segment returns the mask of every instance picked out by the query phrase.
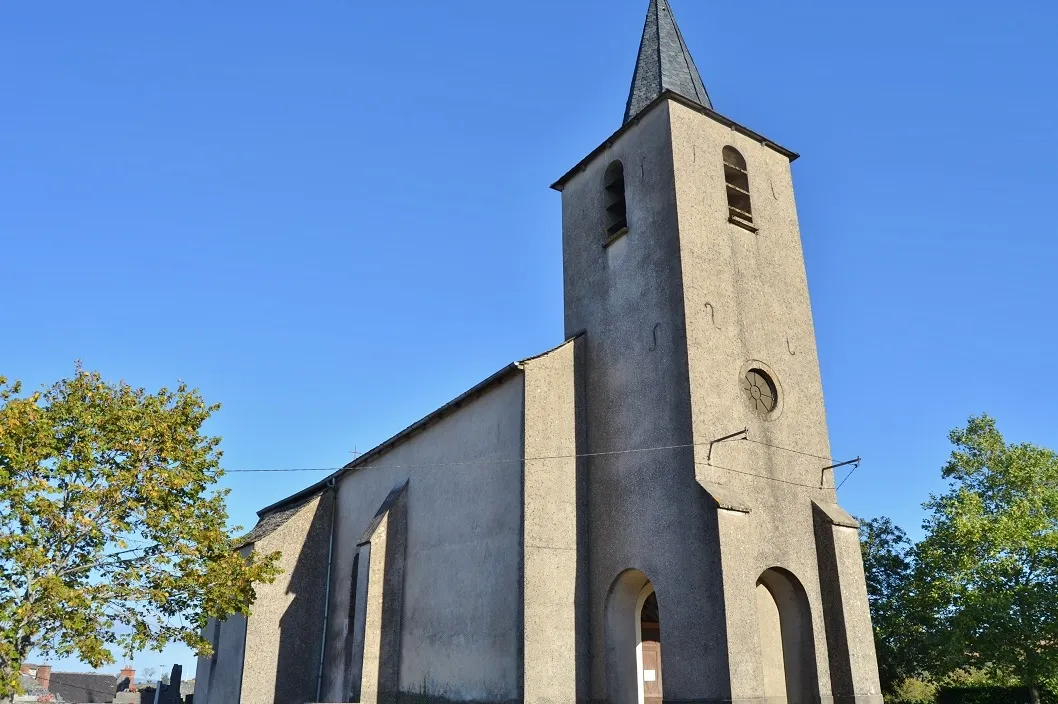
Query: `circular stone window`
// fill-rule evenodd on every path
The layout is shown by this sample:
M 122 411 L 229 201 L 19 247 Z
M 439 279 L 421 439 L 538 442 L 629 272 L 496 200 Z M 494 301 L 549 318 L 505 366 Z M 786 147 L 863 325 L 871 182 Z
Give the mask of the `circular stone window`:
M 745 373 L 741 383 L 744 395 L 751 408 L 760 416 L 766 416 L 774 412 L 778 404 L 778 393 L 776 385 L 770 376 L 764 371 L 758 368 L 751 368 Z

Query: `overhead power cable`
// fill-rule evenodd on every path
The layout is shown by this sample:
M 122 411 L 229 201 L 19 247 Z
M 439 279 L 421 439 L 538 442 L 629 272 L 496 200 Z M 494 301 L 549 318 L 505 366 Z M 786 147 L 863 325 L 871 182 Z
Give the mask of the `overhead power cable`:
M 826 461 L 832 461 L 832 458 L 802 451 L 797 449 L 789 448 L 761 441 L 752 439 L 747 436 L 742 440 L 755 444 L 769 447 L 809 457 Z
M 434 468 L 515 463 L 608 456 L 707 447 L 711 450 L 717 441 L 688 443 L 585 453 L 562 454 L 532 457 L 503 458 L 427 463 L 368 465 L 356 467 L 358 469 L 403 469 Z M 321 472 L 339 472 L 347 467 L 332 467 L 330 468 L 305 468 L 241 469 L 225 470 L 225 474 L 258 473 Z M 748 431 L 744 430 L 732 436 L 745 435 L 741 439 L 754 444 L 797 454 L 803 456 L 832 462 L 832 458 L 749 438 Z M 711 463 L 711 456 L 709 462 L 696 464 L 715 467 L 740 474 L 808 488 L 821 488 L 817 486 L 750 473 L 725 467 Z M 842 486 L 852 473 L 851 471 L 838 487 Z
M 608 456 L 678 449 L 687 449 L 699 446 L 707 446 L 711 448 L 717 441 L 706 443 L 691 443 L 588 453 L 557 455 L 523 458 L 479 460 L 459 462 L 406 464 L 404 465 L 367 465 L 361 468 L 397 469 L 462 466 L 481 464 L 515 463 L 561 459 L 574 459 L 584 457 Z M 816 490 L 823 488 L 815 485 L 739 470 L 710 462 L 695 462 L 696 466 L 713 468 L 748 477 Z M 145 554 L 120 561 L 116 564 L 130 563 L 152 556 L 147 553 L 160 548 L 158 544 L 134 548 L 130 548 L 108 554 L 99 561 L 86 566 L 79 566 L 76 570 L 96 567 L 113 558 L 125 554 L 143 550 Z M 227 470 L 226 473 L 295 472 L 336 472 L 344 468 L 289 468 L 287 469 L 261 469 Z M 754 443 L 819 459 L 829 459 L 763 442 L 741 438 Z M 839 489 L 845 484 L 862 462 L 858 459 L 845 464 L 856 463 L 854 467 L 835 489 Z M 746 432 L 742 431 L 721 439 L 725 440 Z
M 696 462 L 697 466 L 711 467 L 723 470 L 737 474 L 776 482 L 791 485 L 819 490 L 821 488 L 814 485 L 797 482 L 748 472 L 718 465 Z

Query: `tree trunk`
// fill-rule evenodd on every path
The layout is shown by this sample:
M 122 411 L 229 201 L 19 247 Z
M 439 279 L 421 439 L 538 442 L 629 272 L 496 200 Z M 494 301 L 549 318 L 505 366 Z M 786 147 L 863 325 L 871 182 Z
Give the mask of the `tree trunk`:
M 17 681 L 19 671 L 10 671 L 10 662 L 0 658 L 0 681 L 4 681 L 13 678 Z M 13 704 L 15 694 L 6 695 L 0 694 L 0 704 Z
M 1034 685 L 1029 685 L 1030 700 L 1031 704 L 1040 704 L 1040 695 L 1038 687 Z

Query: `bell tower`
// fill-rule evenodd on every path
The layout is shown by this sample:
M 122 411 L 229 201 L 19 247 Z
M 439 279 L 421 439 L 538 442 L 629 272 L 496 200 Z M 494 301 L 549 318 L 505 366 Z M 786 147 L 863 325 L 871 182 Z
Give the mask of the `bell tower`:
M 651 0 L 622 127 L 554 185 L 562 194 L 566 334 L 583 334 L 579 373 L 583 383 L 587 493 L 586 530 L 590 698 L 624 704 L 669 701 L 882 702 L 855 521 L 837 505 L 819 367 L 791 173 L 796 154 L 716 112 L 667 1 Z

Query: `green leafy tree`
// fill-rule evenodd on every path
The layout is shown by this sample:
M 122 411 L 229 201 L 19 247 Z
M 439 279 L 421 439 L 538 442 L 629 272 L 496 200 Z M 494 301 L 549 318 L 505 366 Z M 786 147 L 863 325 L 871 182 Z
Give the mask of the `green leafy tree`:
M 880 677 L 883 691 L 892 695 L 904 680 L 921 673 L 923 638 L 923 628 L 910 606 L 912 601 L 913 545 L 904 531 L 886 517 L 860 521 L 860 539 L 870 608 L 873 625 Z
M 180 641 L 205 654 L 211 649 L 200 635 L 208 619 L 248 612 L 255 598 L 254 584 L 275 579 L 277 554 L 240 556 L 233 533 L 227 529 L 226 492 L 214 488 L 221 474 L 219 438 L 206 436 L 201 428 L 218 406 L 207 405 L 198 392 L 183 386 L 151 393 L 122 383 L 110 383 L 78 368 L 75 375 L 37 393 L 23 395 L 19 386 L 0 377 L 0 701 L 17 693 L 19 666 L 33 650 L 46 657 L 75 655 L 94 668 L 114 662 L 112 647 L 128 654 Z
M 942 473 L 951 482 L 947 493 L 933 496 L 925 506 L 930 513 L 925 525 L 927 536 L 917 547 L 917 563 L 914 580 L 917 602 L 931 618 L 932 632 L 943 641 L 934 647 L 936 675 L 942 675 L 961 667 L 978 669 L 998 677 L 1013 676 L 1030 689 L 1034 704 L 1039 702 L 1040 689 L 1058 679 L 1058 454 L 1033 444 L 1006 444 L 993 419 L 984 415 L 970 418 L 966 427 L 954 430 L 949 437 L 956 447 Z

